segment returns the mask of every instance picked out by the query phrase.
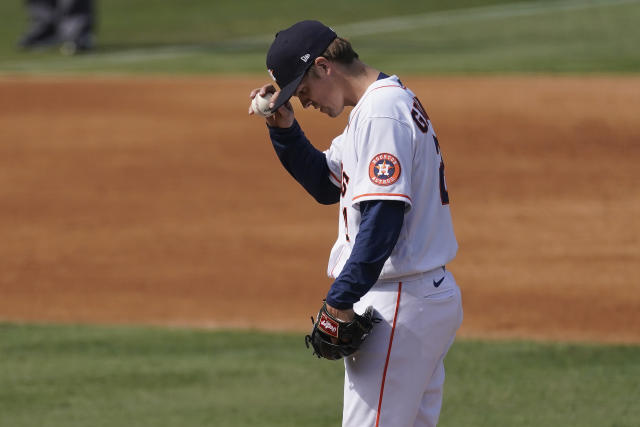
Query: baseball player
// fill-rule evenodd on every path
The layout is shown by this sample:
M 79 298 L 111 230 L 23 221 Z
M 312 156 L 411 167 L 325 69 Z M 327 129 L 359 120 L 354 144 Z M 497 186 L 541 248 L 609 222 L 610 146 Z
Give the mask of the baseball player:
M 348 41 L 337 36 L 333 30 L 317 21 L 301 21 L 277 34 L 267 54 L 267 67 L 280 89 L 269 84 L 250 92 L 250 98 L 271 93 L 271 116 L 266 118 L 270 138 L 283 167 L 321 204 L 339 204 L 337 240 L 331 252 L 327 271 L 333 282 L 326 296 L 327 311 L 337 319 L 347 322 L 370 305 L 382 321 L 376 324 L 357 352 L 345 358 L 343 426 L 436 426 L 440 412 L 444 379 L 444 358 L 462 321 L 461 293 L 452 275 L 445 266 L 458 252 L 453 230 L 441 148 L 426 110 L 416 96 L 395 76 L 389 76 L 361 62 Z M 295 117 L 290 99 L 296 96 L 305 109 L 311 106 L 332 117 L 338 117 L 346 106 L 353 106 L 343 133 L 335 138 L 327 152 L 319 151 L 308 141 Z

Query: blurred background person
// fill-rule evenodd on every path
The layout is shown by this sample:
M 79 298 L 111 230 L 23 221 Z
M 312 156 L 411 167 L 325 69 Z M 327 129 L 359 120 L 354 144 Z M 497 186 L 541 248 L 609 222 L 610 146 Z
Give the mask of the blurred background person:
M 94 0 L 25 0 L 30 23 L 28 30 L 19 41 L 19 47 L 26 49 L 39 48 L 60 45 L 62 53 L 69 54 L 75 54 L 93 49 L 93 33 L 95 25 L 94 14 Z

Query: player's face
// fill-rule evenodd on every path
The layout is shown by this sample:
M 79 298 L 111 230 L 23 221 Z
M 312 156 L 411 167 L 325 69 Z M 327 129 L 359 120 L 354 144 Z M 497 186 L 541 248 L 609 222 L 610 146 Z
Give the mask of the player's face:
M 331 75 L 326 73 L 326 70 L 321 70 L 317 72 L 310 70 L 305 76 L 296 90 L 294 95 L 298 97 L 304 109 L 311 106 L 332 117 L 336 117 L 344 110 L 344 101 L 337 87 L 334 83 Z

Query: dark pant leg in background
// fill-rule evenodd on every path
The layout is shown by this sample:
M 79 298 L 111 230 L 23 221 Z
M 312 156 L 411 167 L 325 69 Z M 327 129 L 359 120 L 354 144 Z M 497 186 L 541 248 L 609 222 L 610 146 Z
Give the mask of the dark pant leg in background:
M 61 43 L 63 52 L 71 54 L 91 49 L 93 45 L 93 33 L 95 25 L 94 11 L 94 0 L 25 0 L 30 22 L 30 28 L 24 37 L 20 40 L 19 45 L 24 48 L 30 48 Z
M 57 42 L 57 15 L 56 0 L 25 0 L 25 4 L 29 19 L 29 27 L 26 33 L 19 42 L 20 46 L 26 48 L 53 44 Z
M 94 4 L 93 0 L 57 0 L 57 6 L 59 14 L 58 31 L 58 36 L 63 44 L 63 49 L 71 49 L 70 53 L 91 49 L 93 46 L 93 32 L 95 24 L 94 15 Z

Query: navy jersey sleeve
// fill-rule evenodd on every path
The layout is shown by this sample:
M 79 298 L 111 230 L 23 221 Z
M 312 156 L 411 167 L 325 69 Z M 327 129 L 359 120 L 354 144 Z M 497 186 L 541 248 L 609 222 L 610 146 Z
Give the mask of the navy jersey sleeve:
M 360 202 L 361 221 L 352 252 L 343 269 L 332 285 L 326 299 L 327 303 L 332 307 L 343 310 L 351 308 L 375 283 L 378 279 L 384 264 L 393 251 L 401 231 L 404 219 L 405 205 L 403 201 L 381 200 Z
M 330 173 L 325 154 L 314 147 L 306 137 L 296 120 L 290 128 L 268 127 L 271 140 L 277 155 L 285 169 L 321 204 L 334 204 L 340 200 L 340 189 L 329 180 Z

